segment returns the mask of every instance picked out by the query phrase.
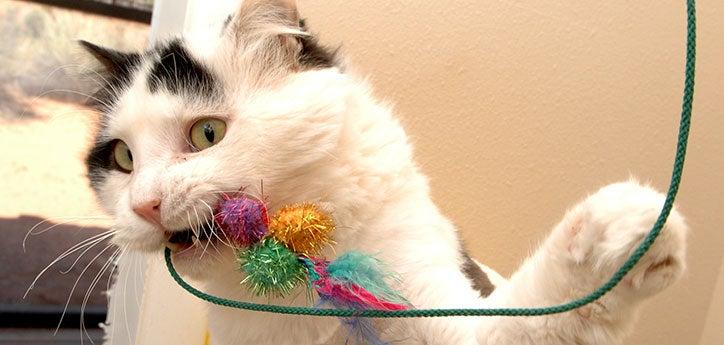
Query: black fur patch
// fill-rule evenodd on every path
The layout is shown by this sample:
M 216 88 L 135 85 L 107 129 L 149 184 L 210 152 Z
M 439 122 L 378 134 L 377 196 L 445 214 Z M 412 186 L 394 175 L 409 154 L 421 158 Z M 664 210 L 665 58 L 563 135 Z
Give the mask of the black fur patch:
M 108 172 L 114 169 L 115 164 L 113 161 L 112 155 L 114 144 L 114 142 L 100 141 L 96 140 L 93 147 L 88 154 L 85 161 L 88 171 L 88 177 L 92 188 L 97 190 L 104 180 Z
M 179 94 L 183 92 L 190 94 L 197 94 L 207 96 L 214 94 L 215 86 L 214 78 L 209 70 L 198 61 L 192 58 L 188 52 L 183 46 L 181 41 L 177 39 L 169 42 L 165 45 L 156 48 L 159 58 L 154 65 L 148 77 L 147 84 L 150 92 L 156 92 L 162 87 L 174 94 Z
M 319 68 L 328 68 L 336 66 L 336 50 L 331 50 L 319 44 L 315 36 L 309 36 L 303 36 L 298 38 L 301 45 L 301 50 L 299 56 L 299 61 L 302 66 L 310 69 Z M 300 28 L 305 31 L 307 31 L 305 20 L 300 20 Z
M 481 297 L 487 297 L 494 291 L 495 287 L 491 282 L 486 274 L 464 250 L 461 254 L 464 260 L 461 269 L 464 274 L 470 281 L 473 288 L 479 292 Z
M 140 64 L 141 60 L 141 55 L 136 53 L 126 53 L 98 46 L 82 40 L 78 42 L 103 65 L 104 69 L 97 72 L 103 76 L 103 86 L 95 93 L 93 98 L 89 100 L 89 105 L 102 112 L 113 105 L 118 97 L 117 91 L 121 90 L 132 82 L 132 76 Z
M 134 72 L 138 69 L 142 58 L 140 54 L 119 52 L 111 49 L 101 47 L 85 41 L 80 41 L 81 46 L 94 56 L 103 66 L 103 70 L 97 71 L 102 77 L 103 84 L 99 90 L 95 92 L 92 98 L 88 101 L 88 105 L 96 109 L 103 115 L 112 107 L 119 97 L 119 91 L 131 84 Z M 112 158 L 113 142 L 101 141 L 99 135 L 94 145 L 86 157 L 87 174 L 92 188 L 97 189 L 109 171 L 115 168 L 115 164 Z M 102 133 L 104 129 L 100 128 L 98 133 Z M 98 121 L 103 125 L 106 121 Z

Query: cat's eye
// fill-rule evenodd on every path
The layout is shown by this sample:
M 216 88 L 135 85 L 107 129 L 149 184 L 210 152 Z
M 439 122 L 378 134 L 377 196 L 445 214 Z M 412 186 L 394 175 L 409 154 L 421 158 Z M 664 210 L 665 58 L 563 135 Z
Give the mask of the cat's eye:
M 190 134 L 190 140 L 192 145 L 198 150 L 204 150 L 216 144 L 223 139 L 226 131 L 226 123 L 221 120 L 213 118 L 204 118 L 199 120 L 191 127 Z
M 116 140 L 113 149 L 113 159 L 117 167 L 122 171 L 128 173 L 133 170 L 133 157 L 131 152 L 129 148 L 126 143 L 121 140 Z

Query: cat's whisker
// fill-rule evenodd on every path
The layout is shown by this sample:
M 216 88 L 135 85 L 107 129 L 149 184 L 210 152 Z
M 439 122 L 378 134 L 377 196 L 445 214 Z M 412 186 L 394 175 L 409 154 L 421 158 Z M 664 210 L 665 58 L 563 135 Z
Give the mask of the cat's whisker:
M 218 250 L 213 242 L 214 233 L 215 233 L 213 226 L 213 213 L 211 213 L 209 217 L 206 217 L 204 221 L 205 223 L 205 227 L 204 228 L 210 233 L 206 234 L 208 238 L 206 246 L 207 247 L 210 245 L 218 252 Z M 195 211 L 197 215 L 197 219 L 199 219 L 198 213 L 196 208 L 194 205 L 194 211 Z M 201 201 L 206 205 L 207 205 L 202 199 Z M 204 253 L 206 249 L 206 248 L 204 248 Z
M 197 231 L 199 235 L 197 238 L 198 243 L 201 243 L 200 238 L 201 233 L 202 229 L 201 219 L 200 218 L 197 210 L 195 206 L 192 206 L 194 212 L 196 217 L 196 225 Z M 202 252 L 200 256 L 202 259 L 209 245 L 212 241 L 209 239 L 203 247 L 203 248 Z
M 102 105 L 107 109 L 111 109 L 113 106 L 100 99 L 92 95 L 79 91 L 72 90 L 68 89 L 52 89 L 43 92 L 38 95 L 31 100 L 31 104 L 35 102 L 41 98 L 53 93 L 58 93 L 63 92 L 83 96 L 95 101 Z
M 114 244 L 109 244 L 102 250 L 91 260 L 89 262 L 83 269 L 74 283 L 69 294 L 59 321 L 55 330 L 54 335 L 56 335 L 59 330 L 70 303 L 70 301 L 75 290 L 83 275 L 102 254 L 110 248 L 114 246 Z
M 73 108 L 63 112 L 53 112 L 50 117 L 46 124 L 51 127 L 54 126 L 56 121 L 65 120 L 65 116 L 77 115 L 84 114 L 88 114 L 88 117 L 94 117 L 98 115 L 98 111 L 94 110 L 90 108 L 82 107 L 73 107 Z
M 84 313 L 92 292 L 101 278 L 108 268 L 112 264 L 116 257 L 121 252 L 121 248 L 117 248 L 109 257 L 94 278 L 91 282 L 85 294 L 81 305 L 80 316 L 80 328 L 81 344 L 83 343 L 84 335 L 87 336 L 91 343 L 95 344 L 92 338 L 88 333 L 85 326 L 85 322 Z
M 229 240 L 228 234 L 224 231 L 219 231 L 223 236 L 226 240 L 225 242 L 218 233 L 219 232 L 213 231 L 214 236 L 223 244 L 228 247 L 232 249 L 233 249 L 237 248 L 232 244 L 230 238 Z
M 120 267 L 120 268 L 116 276 L 116 286 L 118 283 L 118 279 L 122 279 L 123 275 L 123 268 L 118 264 L 123 257 L 128 251 L 129 245 L 124 245 L 119 254 L 114 258 L 111 270 L 108 276 L 108 279 L 106 283 L 106 291 L 111 291 L 114 274 L 117 268 Z M 118 313 L 115 307 L 111 316 L 110 325 L 115 325 Z M 111 295 L 107 294 L 106 297 L 110 306 L 110 301 Z M 115 343 L 115 337 L 111 337 L 111 344 Z
M 215 222 L 214 215 L 214 211 L 212 207 L 206 202 L 202 199 L 200 199 L 200 201 L 205 207 L 209 209 L 209 216 L 207 219 L 207 223 L 210 219 L 212 228 L 216 225 Z
M 231 248 L 235 248 L 231 245 L 231 242 L 227 235 L 225 231 L 220 231 L 224 236 L 227 240 L 225 242 L 218 234 L 217 229 L 217 225 L 215 221 L 214 212 L 212 208 L 209 204 L 202 200 L 200 201 L 209 209 L 210 213 L 212 216 L 210 217 L 211 223 L 211 227 L 210 225 L 212 235 L 213 235 L 223 244 Z
M 109 271 L 109 276 L 107 281 L 106 284 L 106 290 L 104 291 L 110 291 L 112 286 L 113 275 L 115 271 L 118 266 L 117 264 L 118 262 L 121 258 L 128 246 L 126 246 L 128 245 L 124 246 L 120 254 L 115 258 L 114 263 L 110 272 Z M 108 302 L 110 303 L 110 298 L 108 298 Z
M 188 247 L 178 252 L 177 255 L 180 255 L 187 252 L 188 251 L 194 249 L 193 245 Z
M 51 78 L 56 72 L 68 67 L 73 66 L 73 64 L 68 64 L 62 65 L 54 69 L 50 72 L 48 74 L 45 78 L 40 88 L 41 91 L 42 92 L 32 97 L 32 99 L 28 102 L 29 104 L 19 115 L 20 119 L 24 118 L 28 112 L 38 100 L 42 98 L 48 94 L 47 90 L 45 90 L 48 82 Z
M 106 283 L 106 296 L 107 306 L 109 306 L 108 311 L 112 313 L 110 316 L 110 324 L 107 316 L 106 320 L 104 322 L 105 325 L 111 324 L 111 325 L 115 324 L 117 311 L 115 310 L 116 308 L 110 309 L 112 296 L 111 291 L 112 283 L 115 271 L 119 267 L 119 263 L 122 257 L 125 252 L 125 249 L 115 260 L 114 264 L 110 273 L 109 274 L 108 279 Z M 114 335 L 110 336 L 111 340 L 110 344 L 113 345 L 115 336 Z M 119 271 L 118 277 L 120 277 L 120 269 Z M 105 333 L 108 334 L 108 332 Z
M 134 286 L 134 294 L 136 302 L 136 306 L 140 309 L 141 302 L 140 297 L 143 289 L 138 287 L 140 286 L 138 277 L 143 274 L 142 269 L 143 256 L 136 256 L 132 259 L 134 259 L 135 264 L 134 268 L 135 274 L 133 274 Z
M 259 200 L 265 202 L 262 192 L 252 192 L 248 190 L 248 188 L 243 187 L 239 189 L 229 190 L 220 189 L 206 192 L 207 194 L 218 195 L 229 197 L 233 197 L 246 196 L 252 199 Z
M 52 76 L 57 72 L 62 70 L 67 69 L 70 67 L 78 67 L 81 65 L 77 64 L 64 64 L 66 65 L 61 65 L 55 68 L 48 73 L 44 79 L 41 85 L 40 90 L 45 90 L 46 87 Z
M 189 226 L 191 230 L 198 239 L 198 230 L 193 227 L 193 222 L 191 221 L 190 214 L 189 210 L 186 210 L 186 215 Z M 177 253 L 177 255 L 180 255 L 188 251 L 189 250 L 193 249 L 193 246 L 190 246 L 186 248 Z
M 200 229 L 197 222 L 195 227 L 195 224 L 191 219 L 189 210 L 186 210 L 187 222 L 188 220 L 189 227 L 192 232 L 196 237 L 198 239 L 200 236 Z M 183 253 L 193 248 L 194 247 L 193 245 L 177 253 L 179 254 Z M 197 220 L 198 218 L 198 213 L 197 215 Z M 194 210 L 195 212 L 195 207 Z
M 91 245 L 95 245 L 95 243 L 101 242 L 106 239 L 111 237 L 115 232 L 114 230 L 110 230 L 103 233 L 92 236 L 82 241 L 68 249 L 64 252 L 60 254 L 57 258 L 52 261 L 43 269 L 38 273 L 25 292 L 22 299 L 25 299 L 29 293 L 33 288 L 42 275 L 55 264 L 66 257 L 79 250 L 87 246 Z
M 206 224 L 206 228 L 208 229 L 209 233 L 207 234 L 208 238 L 207 242 L 206 247 L 211 246 L 211 250 L 212 248 L 216 253 L 220 253 L 219 249 L 214 242 L 214 238 L 219 236 L 215 236 L 215 232 L 213 228 L 211 226 L 209 219 L 207 218 L 205 222 Z M 208 254 L 213 256 L 213 253 Z
M 190 213 L 187 209 L 185 212 L 186 212 L 187 220 L 190 228 L 194 234 L 195 235 L 198 237 L 198 232 L 196 231 L 195 230 L 192 224 L 193 224 L 190 217 Z
M 111 233 L 108 237 L 104 237 L 97 240 L 94 244 L 87 246 L 86 247 L 81 253 L 74 261 L 66 270 L 61 270 L 60 273 L 64 275 L 68 273 L 72 270 L 85 254 L 99 243 L 100 243 L 109 238 L 109 237 L 113 235 Z
M 128 344 L 132 344 L 131 337 L 130 326 L 129 324 L 127 307 L 128 303 L 127 302 L 128 298 L 127 293 L 128 277 L 130 274 L 131 265 L 127 265 L 127 270 L 123 284 L 123 288 L 122 292 L 123 296 L 123 312 L 124 322 L 128 339 Z
M 80 73 L 90 72 L 96 76 L 88 74 L 84 74 L 85 77 L 90 79 L 96 83 L 97 83 L 99 87 L 109 87 L 114 90 L 118 90 L 112 83 L 110 83 L 108 79 L 96 69 L 81 65 L 77 65 L 80 67 Z M 102 82 L 99 82 L 95 77 L 101 78 Z
M 193 224 L 191 224 L 192 228 L 195 227 L 198 232 L 199 235 L 201 235 L 201 226 L 202 226 L 200 217 L 199 216 L 198 211 L 194 205 L 192 205 L 192 209 L 196 218 L 196 222 Z
M 98 82 L 98 80 L 93 77 L 89 75 L 85 75 L 85 77 L 95 82 L 97 86 L 101 87 L 105 85 L 111 85 L 105 77 L 100 73 L 94 69 L 90 68 L 85 65 L 74 63 L 69 63 L 57 67 L 48 73 L 43 82 L 40 90 L 45 90 L 46 87 L 52 76 L 58 71 L 66 69 L 75 68 L 71 73 L 81 75 L 87 72 L 90 72 L 94 74 L 98 77 L 103 80 L 103 83 Z
M 29 229 L 25 235 L 22 242 L 23 251 L 25 251 L 27 239 L 32 235 L 38 235 L 46 232 L 59 225 L 64 225 L 79 220 L 89 220 L 110 219 L 109 217 L 99 216 L 75 216 L 71 217 L 56 217 L 45 219 L 39 222 Z M 41 231 L 33 234 L 33 231 L 43 224 L 52 221 L 59 220 L 62 219 L 70 219 L 69 221 L 57 224 Z

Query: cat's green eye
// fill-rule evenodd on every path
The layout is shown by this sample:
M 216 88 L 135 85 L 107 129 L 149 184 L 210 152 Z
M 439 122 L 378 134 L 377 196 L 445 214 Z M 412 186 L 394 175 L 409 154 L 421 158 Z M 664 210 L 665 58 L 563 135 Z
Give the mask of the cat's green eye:
M 117 140 L 114 145 L 113 150 L 113 159 L 116 165 L 120 170 L 128 173 L 133 170 L 133 157 L 131 152 L 129 148 L 126 143 L 121 140 Z
M 204 118 L 199 120 L 191 127 L 190 134 L 190 140 L 192 145 L 199 150 L 204 150 L 216 144 L 223 139 L 226 131 L 226 123 L 221 120 L 213 118 Z

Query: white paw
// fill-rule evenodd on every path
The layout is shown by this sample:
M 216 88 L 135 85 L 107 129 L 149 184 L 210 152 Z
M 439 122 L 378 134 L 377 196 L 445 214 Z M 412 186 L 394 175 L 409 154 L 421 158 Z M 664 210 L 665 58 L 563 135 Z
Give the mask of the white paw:
M 578 273 L 591 274 L 586 280 L 597 285 L 608 279 L 634 251 L 651 229 L 661 211 L 665 198 L 661 193 L 635 182 L 624 182 L 607 186 L 590 196 L 568 213 L 553 235 L 560 251 L 565 252 Z M 616 289 L 620 292 L 631 292 L 633 297 L 643 298 L 659 292 L 677 280 L 684 272 L 687 227 L 682 216 L 673 209 L 664 228 L 650 249 Z

